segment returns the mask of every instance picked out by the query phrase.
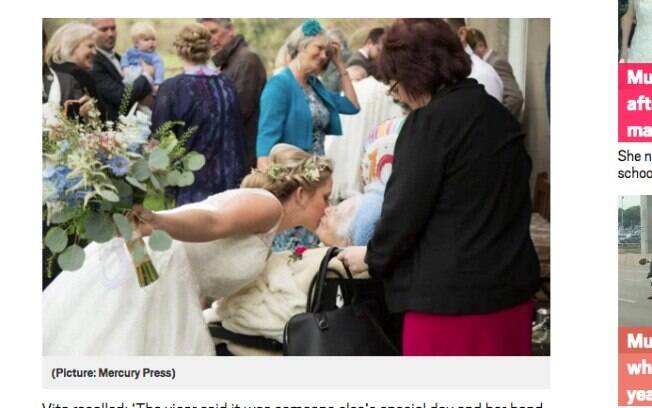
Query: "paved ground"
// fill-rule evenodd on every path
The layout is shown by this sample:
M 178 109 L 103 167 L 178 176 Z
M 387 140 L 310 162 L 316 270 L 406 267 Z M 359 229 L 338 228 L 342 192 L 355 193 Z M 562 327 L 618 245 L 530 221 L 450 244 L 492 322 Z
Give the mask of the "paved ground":
M 649 265 L 643 266 L 632 266 L 620 265 L 619 270 L 619 325 L 624 326 L 652 326 L 652 299 L 648 299 L 652 294 L 652 288 L 649 281 L 645 279 L 648 272 Z

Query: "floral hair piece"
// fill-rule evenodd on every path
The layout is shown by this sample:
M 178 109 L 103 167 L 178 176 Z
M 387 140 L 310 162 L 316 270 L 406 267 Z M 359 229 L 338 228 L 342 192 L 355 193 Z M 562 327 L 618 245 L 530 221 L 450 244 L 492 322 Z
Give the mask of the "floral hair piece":
M 328 169 L 328 165 L 319 163 L 317 156 L 312 156 L 307 159 L 304 162 L 300 167 L 298 172 L 303 178 L 312 183 L 319 182 L 321 178 L 321 173 Z M 262 172 L 257 169 L 252 169 L 252 173 L 263 173 L 273 181 L 276 182 L 286 177 L 289 173 L 288 168 L 276 163 L 271 163 L 265 171 Z
M 321 176 L 321 172 L 327 169 L 327 166 L 324 164 L 319 164 L 318 161 L 317 156 L 312 156 L 306 160 L 302 167 L 302 176 L 307 180 L 311 182 L 316 182 L 320 181 Z
M 265 173 L 269 178 L 276 182 L 277 181 L 287 175 L 287 169 L 279 164 L 273 163 L 274 164 L 270 164 Z
M 318 20 L 314 19 L 309 19 L 302 24 L 302 31 L 304 35 L 308 37 L 312 37 L 320 34 L 324 31 L 321 25 Z

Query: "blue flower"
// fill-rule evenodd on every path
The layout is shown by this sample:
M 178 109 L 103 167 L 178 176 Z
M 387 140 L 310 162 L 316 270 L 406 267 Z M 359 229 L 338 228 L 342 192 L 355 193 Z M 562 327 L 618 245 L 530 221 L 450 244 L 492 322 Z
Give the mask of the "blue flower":
M 48 166 L 44 169 L 43 174 L 44 200 L 48 202 L 55 201 L 60 199 L 68 194 L 67 190 L 76 185 L 81 179 L 78 177 L 72 178 L 68 176 L 71 171 L 69 167 L 61 165 L 55 166 Z
M 129 161 L 127 157 L 121 156 L 113 156 L 107 163 L 114 175 L 120 177 L 126 175 L 128 171 L 129 167 Z
M 96 152 L 97 158 L 98 159 L 104 164 L 108 164 L 109 160 L 109 155 L 104 151 L 101 150 Z
M 309 19 L 302 24 L 302 31 L 305 36 L 312 37 L 317 35 L 323 32 L 324 31 L 320 23 L 315 19 Z
M 82 188 L 72 191 L 68 191 L 64 197 L 65 202 L 68 207 L 74 207 L 83 202 L 87 193 L 93 191 L 88 188 Z
M 50 170 L 47 179 L 52 183 L 56 190 L 58 195 L 61 195 L 68 186 L 69 188 L 69 181 L 66 176 L 72 171 L 69 167 L 59 165 Z

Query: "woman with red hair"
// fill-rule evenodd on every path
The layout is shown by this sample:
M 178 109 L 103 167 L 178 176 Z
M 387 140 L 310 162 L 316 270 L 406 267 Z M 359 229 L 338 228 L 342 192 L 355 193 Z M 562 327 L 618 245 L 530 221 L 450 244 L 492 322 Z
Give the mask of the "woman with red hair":
M 368 266 L 370 275 L 383 280 L 387 305 L 391 312 L 404 314 L 402 343 L 403 355 L 530 355 L 532 305 L 531 298 L 539 284 L 538 261 L 529 233 L 531 206 L 529 194 L 530 159 L 523 144 L 524 134 L 511 114 L 475 80 L 467 78 L 471 70 L 471 62 L 457 37 L 444 21 L 439 19 L 405 19 L 397 21 L 387 30 L 379 63 L 380 72 L 390 85 L 390 91 L 411 108 L 396 142 L 392 173 L 387 183 L 381 217 L 368 247 L 350 247 L 339 257 L 354 270 Z

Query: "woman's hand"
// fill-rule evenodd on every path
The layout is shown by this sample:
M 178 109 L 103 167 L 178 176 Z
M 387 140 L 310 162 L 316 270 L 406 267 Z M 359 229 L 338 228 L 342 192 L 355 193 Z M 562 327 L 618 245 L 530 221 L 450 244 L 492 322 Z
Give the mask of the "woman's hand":
M 80 117 L 84 118 L 88 117 L 88 116 L 94 105 L 93 101 L 91 97 L 87 95 L 85 95 L 77 101 L 80 105 L 80 107 L 79 111 Z
M 332 61 L 336 66 L 341 75 L 342 71 L 346 71 L 346 68 L 342 60 L 342 55 L 341 46 L 338 42 L 334 41 L 330 42 L 330 47 L 332 51 L 332 55 L 331 57 Z
M 348 267 L 352 274 L 357 274 L 368 271 L 368 266 L 365 262 L 366 250 L 367 250 L 366 246 L 351 246 L 346 248 L 345 248 L 339 253 L 337 257 L 344 265 Z
M 138 230 L 142 236 L 147 236 L 151 234 L 154 229 L 157 229 L 156 225 L 158 216 L 157 214 L 145 208 L 140 205 L 134 205 L 132 209 L 131 217 L 136 224 Z
M 94 101 L 89 95 L 85 95 L 78 99 L 72 99 L 64 101 L 63 105 L 65 113 L 72 112 L 71 114 L 79 114 L 79 116 L 83 118 L 87 117 L 90 112 L 94 106 Z

